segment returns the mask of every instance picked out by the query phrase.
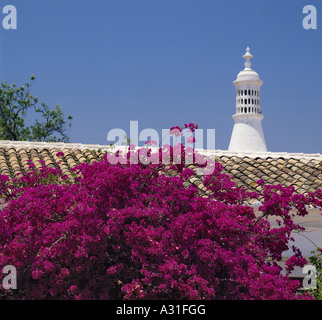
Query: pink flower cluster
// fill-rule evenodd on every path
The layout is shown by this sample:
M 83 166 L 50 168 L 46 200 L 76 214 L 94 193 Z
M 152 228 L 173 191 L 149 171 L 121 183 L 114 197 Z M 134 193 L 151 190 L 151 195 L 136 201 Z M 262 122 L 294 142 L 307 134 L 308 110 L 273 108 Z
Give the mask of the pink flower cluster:
M 198 130 L 198 125 L 193 123 L 187 123 L 189 124 L 184 124 L 184 127 L 190 129 L 191 132 L 194 132 L 197 128 Z
M 165 175 L 167 165 L 154 164 L 130 164 L 128 153 L 123 163 L 111 164 L 110 155 L 106 153 L 102 160 L 91 164 L 85 163 L 75 168 L 73 180 L 63 175 L 60 169 L 51 169 L 44 166 L 18 178 L 10 185 L 7 177 L 0 176 L 0 193 L 6 199 L 5 206 L 0 212 L 0 267 L 10 264 L 16 266 L 18 279 L 16 290 L 5 290 L 0 287 L 0 293 L 3 299 L 302 299 L 311 297 L 297 294 L 299 283 L 281 274 L 281 269 L 277 264 L 291 240 L 291 231 L 301 228 L 294 224 L 290 210 L 293 206 L 297 214 L 306 215 L 305 205 L 322 205 L 322 192 L 305 196 L 295 195 L 292 187 L 270 186 L 263 184 L 264 201 L 260 209 L 262 216 L 256 216 L 253 208 L 243 205 L 244 201 L 259 195 L 239 189 L 228 176 L 223 174 L 221 165 L 217 163 L 213 174 L 205 177 L 204 185 L 210 192 L 209 197 L 198 197 L 198 188 L 188 182 L 194 171 L 185 167 L 183 156 L 182 163 L 170 166 L 175 175 Z M 287 264 L 290 270 L 296 265 L 303 265 L 304 261 L 299 251 L 294 247 L 294 255 Z M 272 228 L 266 218 L 271 215 L 279 216 L 280 228 Z
M 170 135 L 174 135 L 178 137 L 178 136 L 182 136 L 182 128 L 178 126 L 173 126 L 175 127 L 171 127 L 170 130 Z

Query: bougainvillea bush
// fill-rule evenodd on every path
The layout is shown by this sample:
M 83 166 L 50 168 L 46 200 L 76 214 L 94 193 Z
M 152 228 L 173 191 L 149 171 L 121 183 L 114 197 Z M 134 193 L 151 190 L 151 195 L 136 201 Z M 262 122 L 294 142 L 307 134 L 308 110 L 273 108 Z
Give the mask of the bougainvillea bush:
M 207 197 L 199 196 L 197 186 L 186 182 L 195 172 L 184 165 L 185 149 L 179 144 L 182 155 L 182 164 L 129 164 L 130 152 L 138 152 L 131 147 L 122 164 L 115 161 L 120 155 L 105 154 L 99 162 L 81 164 L 74 169 L 74 176 L 71 180 L 58 169 L 47 168 L 42 162 L 42 168 L 37 169 L 30 163 L 31 171 L 9 183 L 9 177 L 1 176 L 1 193 L 5 203 L 4 208 L 0 212 L 0 266 L 13 265 L 17 270 L 17 289 L 7 290 L 0 288 L 1 299 L 296 299 L 311 298 L 306 295 L 298 295 L 299 282 L 291 280 L 283 275 L 277 263 L 291 244 L 291 231 L 301 228 L 293 223 L 291 209 L 297 214 L 306 215 L 305 205 L 321 206 L 322 194 L 296 195 L 292 187 L 269 186 L 259 181 L 263 189 L 262 205 L 259 209 L 261 215 L 255 215 L 253 208 L 245 205 L 245 201 L 259 196 L 236 187 L 232 179 L 222 173 L 222 166 L 216 162 L 213 174 L 204 176 L 204 186 L 210 191 Z M 299 250 L 293 247 L 294 255 L 285 263 L 290 271 L 296 265 L 302 266 L 306 263 Z M 280 227 L 272 228 L 267 219 L 271 215 L 278 216 Z M 168 151 L 173 155 L 174 148 L 168 145 Z

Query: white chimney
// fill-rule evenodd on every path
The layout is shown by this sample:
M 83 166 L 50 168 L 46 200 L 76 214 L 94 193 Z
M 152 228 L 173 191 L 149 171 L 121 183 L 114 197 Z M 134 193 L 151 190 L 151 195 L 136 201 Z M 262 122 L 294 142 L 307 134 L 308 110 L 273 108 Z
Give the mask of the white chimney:
M 260 110 L 260 88 L 263 82 L 255 71 L 251 69 L 251 64 L 250 60 L 253 56 L 251 55 L 249 47 L 247 47 L 246 52 L 243 57 L 246 61 L 245 64 L 245 69 L 238 73 L 237 79 L 233 83 L 236 88 L 236 114 L 233 115 L 234 125 L 228 151 L 235 152 L 266 152 L 267 150 L 261 122 L 264 117 Z

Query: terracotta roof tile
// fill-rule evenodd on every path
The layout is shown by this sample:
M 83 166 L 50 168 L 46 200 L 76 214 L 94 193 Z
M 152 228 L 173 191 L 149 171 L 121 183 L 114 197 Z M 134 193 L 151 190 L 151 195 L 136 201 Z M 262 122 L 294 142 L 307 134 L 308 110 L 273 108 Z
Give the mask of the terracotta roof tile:
M 295 156 L 287 154 L 280 155 L 280 154 L 269 153 L 258 156 L 250 156 L 231 154 L 223 152 L 216 155 L 215 160 L 223 165 L 223 172 L 233 177 L 237 186 L 243 186 L 249 191 L 260 191 L 261 189 L 256 182 L 261 179 L 270 184 L 281 184 L 285 186 L 293 185 L 297 193 L 302 193 L 313 192 L 322 188 L 322 155 L 313 155 L 313 156 L 301 154 Z M 29 169 L 28 162 L 29 158 L 37 167 L 41 166 L 38 160 L 44 160 L 47 165 L 51 167 L 60 167 L 63 173 L 71 176 L 71 168 L 82 163 L 98 161 L 101 155 L 98 151 L 92 152 L 93 149 L 98 150 L 101 146 L 86 146 L 79 144 L 49 143 L 41 143 L 0 141 L 0 174 L 5 174 L 14 179 L 18 171 L 25 175 Z M 190 180 L 190 184 L 192 183 L 198 186 L 201 195 L 205 196 L 207 191 L 203 184 L 203 177 L 196 173 Z M 64 152 L 64 157 L 57 157 L 56 153 L 60 151 Z M 175 175 L 175 172 L 167 172 L 171 175 Z M 194 168 L 194 165 L 189 165 L 190 168 Z M 104 150 L 109 149 L 106 145 Z

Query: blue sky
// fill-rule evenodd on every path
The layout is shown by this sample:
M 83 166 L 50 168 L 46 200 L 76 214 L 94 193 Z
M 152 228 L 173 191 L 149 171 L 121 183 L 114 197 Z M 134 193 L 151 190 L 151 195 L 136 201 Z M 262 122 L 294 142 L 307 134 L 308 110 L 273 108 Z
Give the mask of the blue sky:
M 243 66 L 242 56 L 249 45 L 253 55 L 252 68 L 258 72 L 263 82 L 261 89 L 261 109 L 264 115 L 263 128 L 269 151 L 288 152 L 322 153 L 322 23 L 322 1 L 282 0 L 229 0 L 223 1 L 204 0 L 4 0 L 0 5 L 15 4 L 18 14 L 18 30 L 0 30 L 0 80 L 24 85 L 32 73 L 36 75 L 32 93 L 51 107 L 59 103 L 66 115 L 73 114 L 73 126 L 68 132 L 72 142 L 96 144 L 105 144 L 108 131 L 114 128 L 121 128 L 128 132 L 130 120 L 139 120 L 139 129 L 154 128 L 161 133 L 161 129 L 190 122 L 198 123 L 201 129 L 216 129 L 216 148 L 226 150 L 228 146 L 233 126 L 232 116 L 235 111 L 235 89 L 232 83 Z M 308 4 L 316 5 L 318 30 L 306 30 L 302 27 L 303 7 Z

